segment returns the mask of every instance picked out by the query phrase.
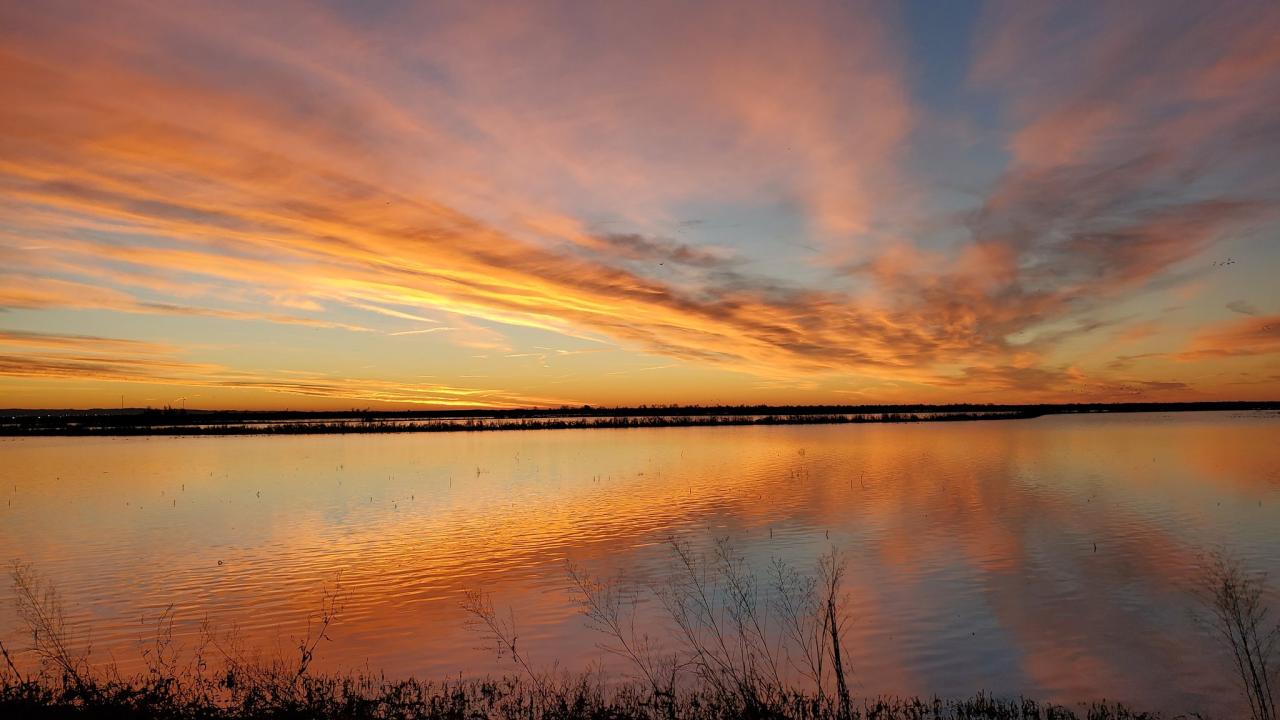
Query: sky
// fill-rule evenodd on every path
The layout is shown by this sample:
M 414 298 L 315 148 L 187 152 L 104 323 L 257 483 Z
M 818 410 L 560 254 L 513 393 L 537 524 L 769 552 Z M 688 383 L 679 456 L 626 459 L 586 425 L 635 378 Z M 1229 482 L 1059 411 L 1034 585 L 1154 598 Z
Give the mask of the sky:
M 401 408 L 656 404 L 1155 401 L 1280 399 L 1280 2 L 1254 2 L 547 2 L 47 2 L 0 2 L 0 407 Z

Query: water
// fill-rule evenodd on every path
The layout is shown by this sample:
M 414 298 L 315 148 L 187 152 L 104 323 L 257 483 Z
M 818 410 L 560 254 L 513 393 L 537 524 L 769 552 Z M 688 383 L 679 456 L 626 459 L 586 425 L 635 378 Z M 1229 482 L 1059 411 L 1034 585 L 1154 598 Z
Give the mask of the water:
M 378 667 L 395 676 L 437 677 L 512 671 L 465 628 L 459 602 L 468 588 L 484 588 L 515 619 L 523 647 L 536 663 L 582 668 L 594 661 L 621 672 L 569 601 L 565 561 L 636 587 L 661 584 L 670 570 L 670 536 L 703 548 L 723 536 L 760 572 L 776 557 L 805 568 L 832 545 L 847 557 L 851 663 L 858 693 L 969 695 L 981 690 L 1068 702 L 1106 698 L 1172 711 L 1238 707 L 1232 678 L 1208 632 L 1193 622 L 1194 588 L 1203 551 L 1225 545 L 1256 568 L 1280 577 L 1280 418 L 1263 412 L 1075 416 L 947 424 L 676 428 L 383 435 L 162 438 L 30 438 L 0 441 L 0 556 L 29 562 L 59 587 L 76 632 L 91 632 L 94 660 L 133 667 L 160 611 L 173 604 L 179 642 L 194 643 L 203 619 L 265 652 L 289 652 L 340 572 L 345 611 L 320 648 L 319 667 Z M 5 587 L 0 633 L 9 645 L 26 646 Z M 647 628 L 658 607 L 649 601 L 638 608 Z

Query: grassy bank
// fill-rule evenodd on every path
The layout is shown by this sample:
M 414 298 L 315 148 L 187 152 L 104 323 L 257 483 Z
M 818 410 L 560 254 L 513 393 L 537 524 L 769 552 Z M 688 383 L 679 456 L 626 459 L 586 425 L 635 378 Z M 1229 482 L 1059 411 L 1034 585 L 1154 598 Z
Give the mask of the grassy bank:
M 1003 700 L 981 696 L 959 700 L 884 698 L 858 700 L 845 714 L 833 699 L 806 692 L 778 692 L 765 704 L 749 707 L 705 689 L 680 692 L 675 698 L 655 697 L 639 684 L 606 687 L 595 676 L 579 676 L 543 684 L 516 677 L 436 683 L 361 675 L 305 675 L 300 677 L 254 676 L 228 682 L 226 678 L 209 678 L 202 683 L 174 676 L 142 676 L 121 680 L 93 679 L 87 684 L 53 678 L 19 683 L 10 678 L 0 684 L 0 717 L 37 720 L 70 718 L 224 720 L 315 718 L 319 720 L 428 719 L 462 720 L 471 718 L 595 720 L 645 720 L 762 718 L 843 719 L 1067 720 L 1071 719 L 1114 720 L 1160 717 L 1105 703 L 1067 707 L 1023 699 Z

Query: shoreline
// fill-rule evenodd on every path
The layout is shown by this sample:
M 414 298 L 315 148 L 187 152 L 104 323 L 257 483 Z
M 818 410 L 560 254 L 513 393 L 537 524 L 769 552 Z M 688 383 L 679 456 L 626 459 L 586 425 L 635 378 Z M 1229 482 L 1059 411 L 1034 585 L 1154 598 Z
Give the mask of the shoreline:
M 603 429 L 777 425 L 925 423 L 1031 419 L 1050 415 L 1228 411 L 1280 411 L 1280 401 L 1250 402 L 1144 403 L 1013 405 L 943 405 L 670 407 L 521 409 L 478 413 L 474 411 L 350 411 L 336 412 L 153 410 L 64 410 L 44 411 L 22 410 L 0 411 L 0 437 L 17 437 L 298 435 L 442 432 L 480 432 L 520 430 Z

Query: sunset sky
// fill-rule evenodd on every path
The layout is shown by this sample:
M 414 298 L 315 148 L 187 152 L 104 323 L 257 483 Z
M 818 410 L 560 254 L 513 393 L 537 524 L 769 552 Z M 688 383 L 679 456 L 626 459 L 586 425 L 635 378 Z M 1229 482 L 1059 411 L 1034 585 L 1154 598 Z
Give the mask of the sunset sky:
M 403 408 L 662 403 L 992 402 L 1280 399 L 1280 3 L 782 2 L 28 2 L 0 0 L 0 407 L 6 407 Z

